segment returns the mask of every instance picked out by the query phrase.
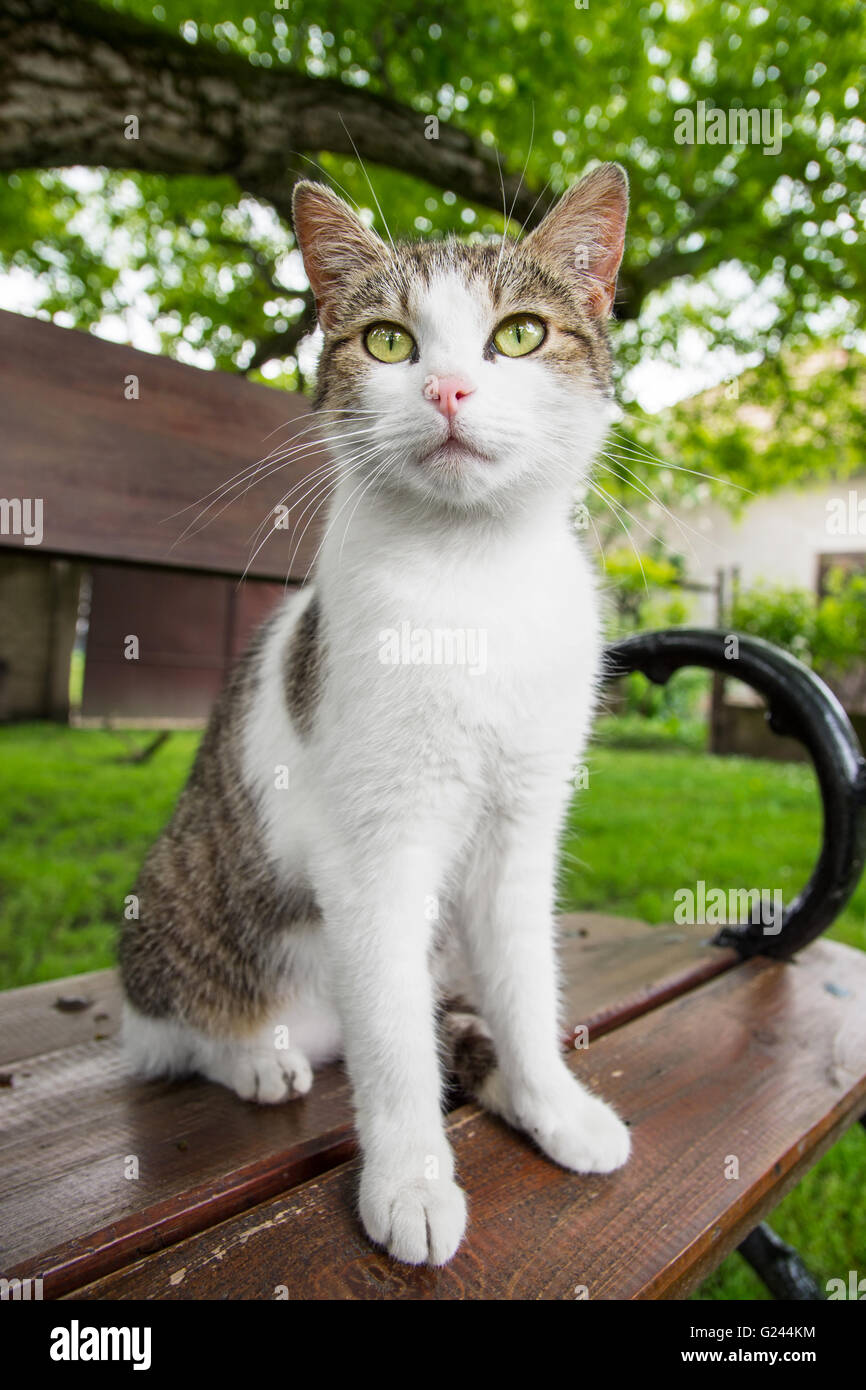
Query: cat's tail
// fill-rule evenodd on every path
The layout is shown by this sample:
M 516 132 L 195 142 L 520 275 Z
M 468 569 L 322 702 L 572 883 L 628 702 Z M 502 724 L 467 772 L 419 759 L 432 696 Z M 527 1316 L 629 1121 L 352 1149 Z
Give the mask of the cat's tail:
M 461 1001 L 454 1001 L 446 1005 L 442 1018 L 441 1035 L 444 1047 L 444 1063 L 459 1090 L 465 1097 L 475 1099 L 485 1108 L 505 1119 L 511 1119 L 504 1084 L 500 1071 L 491 1032 L 481 1016 Z

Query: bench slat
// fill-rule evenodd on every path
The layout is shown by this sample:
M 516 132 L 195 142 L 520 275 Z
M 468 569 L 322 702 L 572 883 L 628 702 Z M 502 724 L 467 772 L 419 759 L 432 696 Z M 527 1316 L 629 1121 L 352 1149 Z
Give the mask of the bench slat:
M 0 994 L 0 1071 L 20 1076 L 23 1068 L 14 1064 L 84 1043 L 111 1038 L 119 1029 L 121 994 L 115 970 L 101 970 L 8 991 Z
M 835 943 L 819 942 L 792 965 L 759 958 L 603 1037 L 571 1062 L 633 1126 L 635 1153 L 627 1168 L 605 1178 L 569 1175 L 537 1155 L 526 1141 L 471 1105 L 456 1111 L 449 1123 L 460 1177 L 469 1194 L 471 1224 L 467 1242 L 450 1266 L 440 1272 L 394 1265 L 366 1244 L 354 1215 L 357 1164 L 353 1163 L 79 1291 L 78 1297 L 101 1299 L 273 1299 L 279 1287 L 291 1299 L 567 1299 L 584 1286 L 590 1298 L 681 1298 L 718 1265 L 866 1106 L 866 955 Z M 730 1177 L 732 1156 L 739 1164 L 739 1177 Z
M 119 1017 L 119 989 L 111 971 L 100 976 L 75 978 L 0 995 L 1 1036 L 20 1053 L 45 1045 L 45 1055 L 20 1058 L 11 1068 L 15 1087 L 0 1090 L 0 1168 L 5 1176 L 0 1201 L 0 1255 L 5 1272 L 43 1275 L 49 1296 L 115 1269 L 144 1253 L 188 1236 L 346 1161 L 354 1147 L 349 1094 L 341 1067 L 321 1069 L 306 1100 L 274 1108 L 242 1103 L 223 1088 L 198 1082 L 135 1084 L 127 1080 L 117 1039 L 108 1035 Z M 562 947 L 570 1022 L 587 1024 L 593 1037 L 732 966 L 737 957 L 685 932 L 589 914 L 564 917 Z M 58 995 L 100 998 L 98 1012 L 110 1014 L 102 1041 L 78 1041 L 92 1036 L 94 1025 L 79 1013 L 59 1014 L 52 1006 Z M 140 1178 L 124 1177 L 124 1159 L 138 1157 Z

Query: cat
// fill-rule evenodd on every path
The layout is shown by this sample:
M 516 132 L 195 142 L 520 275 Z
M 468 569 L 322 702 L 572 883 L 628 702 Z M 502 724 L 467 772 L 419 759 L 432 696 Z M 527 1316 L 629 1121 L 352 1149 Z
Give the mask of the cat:
M 219 697 L 174 816 L 146 859 L 136 888 L 140 917 L 125 924 L 120 943 L 125 1045 L 140 1076 L 202 1074 L 251 1101 L 276 1102 L 309 1092 L 315 1067 L 343 1056 L 350 1079 L 361 1151 L 360 1217 L 370 1239 L 404 1262 L 444 1265 L 462 1241 L 467 1215 L 442 1117 L 443 1070 L 452 1065 L 465 1089 L 571 1171 L 606 1173 L 626 1163 L 631 1143 L 625 1123 L 571 1074 L 561 1051 L 554 909 L 558 846 L 575 764 L 585 744 L 600 682 L 600 612 L 593 568 L 576 538 L 572 515 L 613 412 L 607 327 L 624 240 L 628 195 L 624 171 L 609 163 L 583 177 L 522 240 L 385 243 L 325 185 L 301 181 L 294 193 L 294 227 L 324 335 L 315 396 L 339 474 L 312 579 L 263 626 Z

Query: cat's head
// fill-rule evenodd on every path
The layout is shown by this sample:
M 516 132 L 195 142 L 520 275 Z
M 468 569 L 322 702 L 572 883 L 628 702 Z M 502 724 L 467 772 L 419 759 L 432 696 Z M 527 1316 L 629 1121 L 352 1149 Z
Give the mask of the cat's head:
M 294 225 L 324 335 L 315 406 L 327 412 L 325 433 L 341 462 L 361 480 L 376 475 L 384 487 L 401 489 L 460 508 L 499 507 L 509 499 L 543 488 L 571 494 L 584 478 L 611 416 L 611 368 L 606 328 L 623 248 L 628 196 L 626 177 L 618 165 L 604 164 L 568 190 L 535 230 L 521 240 L 468 245 L 456 239 L 390 244 L 369 231 L 346 204 L 323 185 L 302 181 L 294 191 Z

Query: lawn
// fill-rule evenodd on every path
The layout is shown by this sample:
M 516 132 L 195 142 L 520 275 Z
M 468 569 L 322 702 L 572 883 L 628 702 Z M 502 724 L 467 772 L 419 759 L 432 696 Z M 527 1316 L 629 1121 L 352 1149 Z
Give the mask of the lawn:
M 0 989 L 102 967 L 112 962 L 113 941 L 142 856 L 163 825 L 190 766 L 199 737 L 195 732 L 175 732 L 148 763 L 136 764 L 123 761 L 150 741 L 151 734 L 71 730 L 49 724 L 8 726 L 0 729 Z
M 147 734 L 70 730 L 43 724 L 0 728 L 0 989 L 110 965 L 114 936 L 143 853 L 166 819 L 194 755 L 198 734 L 178 731 L 146 763 L 129 763 L 129 755 L 149 741 Z M 708 886 L 782 888 L 787 898 L 804 882 L 816 856 L 821 818 L 814 778 L 809 766 L 710 757 L 696 750 L 691 736 L 680 746 L 657 748 L 594 746 L 587 759 L 588 789 L 579 793 L 572 812 L 563 863 L 561 898 L 564 908 L 606 911 L 664 924 L 672 921 L 674 890 L 704 880 Z M 866 1133 L 857 1127 L 838 1144 L 779 1206 L 772 1221 L 780 1235 L 803 1250 L 820 1281 L 866 1267 Z M 707 1299 L 767 1297 L 765 1290 L 736 1254 L 694 1296 Z M 866 950 L 866 882 L 829 935 Z

